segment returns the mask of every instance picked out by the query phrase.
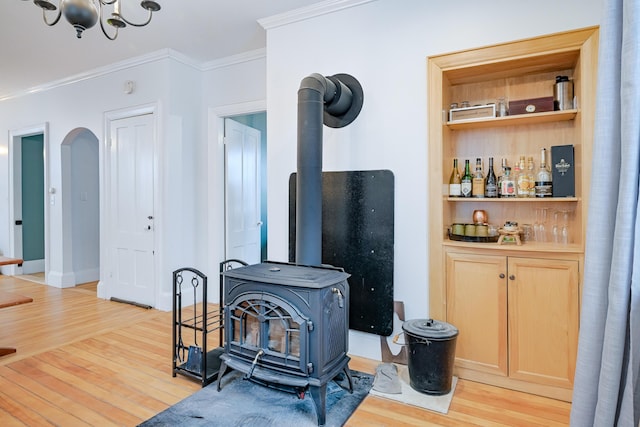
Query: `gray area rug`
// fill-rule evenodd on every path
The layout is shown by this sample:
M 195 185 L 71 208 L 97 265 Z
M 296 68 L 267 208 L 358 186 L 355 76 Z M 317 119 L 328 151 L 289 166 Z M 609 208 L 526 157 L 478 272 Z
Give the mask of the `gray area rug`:
M 141 424 L 142 427 L 168 426 L 218 426 L 223 427 L 258 426 L 262 427 L 279 426 L 293 426 L 298 427 L 317 426 L 317 418 L 314 404 L 308 392 L 302 400 L 294 394 L 256 384 L 242 378 L 243 374 L 234 371 L 223 376 L 222 390 L 218 393 L 215 382 Z M 342 388 L 339 384 L 346 385 L 346 380 L 339 377 L 327 384 L 326 408 L 326 426 L 331 427 L 343 425 L 367 395 L 373 384 L 373 376 L 359 371 L 351 371 L 353 380 L 353 394 Z

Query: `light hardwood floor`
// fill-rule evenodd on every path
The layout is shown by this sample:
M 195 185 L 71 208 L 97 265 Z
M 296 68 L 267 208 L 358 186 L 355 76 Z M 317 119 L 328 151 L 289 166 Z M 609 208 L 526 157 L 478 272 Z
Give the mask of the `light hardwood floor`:
M 0 276 L 0 289 L 33 297 L 34 302 L 0 310 L 0 345 L 17 347 L 17 353 L 0 358 L 0 426 L 85 426 L 134 426 L 198 390 L 199 384 L 180 376 L 173 378 L 171 374 L 171 313 L 149 310 L 95 298 L 95 284 L 67 289 L 58 289 L 6 276 Z M 348 422 L 346 426 L 568 426 L 570 404 L 563 402 L 467 381 L 459 380 L 449 412 L 446 416 L 369 395 Z M 350 368 L 373 373 L 379 362 L 354 356 Z

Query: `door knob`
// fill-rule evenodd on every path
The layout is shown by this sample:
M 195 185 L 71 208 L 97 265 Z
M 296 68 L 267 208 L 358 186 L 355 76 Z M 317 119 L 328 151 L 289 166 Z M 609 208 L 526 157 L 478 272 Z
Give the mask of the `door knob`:
M 504 279 L 505 278 L 505 274 L 503 273 L 502 272 L 499 276 L 499 278 Z
M 147 218 L 150 220 L 154 219 L 153 218 L 153 216 L 148 216 Z
M 514 275 L 510 275 L 509 278 L 511 280 L 515 280 L 515 276 Z

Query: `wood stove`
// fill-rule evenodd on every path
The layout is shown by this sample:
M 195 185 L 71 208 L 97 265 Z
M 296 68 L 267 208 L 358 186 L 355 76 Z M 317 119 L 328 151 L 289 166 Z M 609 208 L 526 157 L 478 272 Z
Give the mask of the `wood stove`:
M 298 94 L 298 165 L 296 219 L 296 264 L 266 262 L 230 270 L 224 272 L 224 328 L 225 342 L 217 385 L 219 391 L 223 376 L 228 368 L 245 373 L 245 378 L 265 384 L 292 389 L 302 397 L 308 389 L 314 402 L 319 426 L 325 424 L 327 383 L 342 372 L 347 378 L 350 391 L 352 390 L 348 351 L 349 287 L 347 280 L 349 275 L 340 269 L 323 266 L 321 258 L 322 248 L 322 125 L 338 128 L 348 125 L 359 115 L 363 104 L 363 93 L 359 82 L 350 75 L 342 74 L 326 77 L 315 73 L 302 80 Z
M 310 267 L 282 263 L 266 262 L 230 270 L 223 273 L 224 283 L 224 326 L 225 342 L 217 386 L 220 391 L 222 377 L 229 368 L 243 372 L 246 379 L 296 392 L 302 399 L 308 390 L 315 405 L 319 425 L 325 424 L 326 408 L 326 384 L 341 373 L 347 376 L 350 389 L 352 385 L 348 362 L 348 325 L 349 289 L 347 281 L 349 275 L 340 269 L 329 267 Z

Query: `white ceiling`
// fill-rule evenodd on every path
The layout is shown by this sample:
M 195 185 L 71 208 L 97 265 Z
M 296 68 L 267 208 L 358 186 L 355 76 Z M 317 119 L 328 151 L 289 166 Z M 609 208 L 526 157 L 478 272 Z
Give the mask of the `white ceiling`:
M 154 15 L 149 26 L 138 28 L 129 26 L 121 30 L 116 41 L 106 40 L 98 25 L 84 32 L 82 39 L 77 38 L 74 28 L 63 18 L 53 27 L 46 26 L 42 19 L 42 10 L 30 0 L 1 0 L 0 5 L 0 16 L 3 22 L 0 26 L 0 98 L 48 83 L 151 52 L 169 48 L 179 52 L 202 63 L 266 47 L 265 31 L 256 20 L 325 2 L 321 0 L 157 0 L 163 8 Z M 142 21 L 146 12 L 139 6 L 139 0 L 122 0 L 124 13 L 131 20 Z M 59 0 L 52 0 L 56 5 Z

